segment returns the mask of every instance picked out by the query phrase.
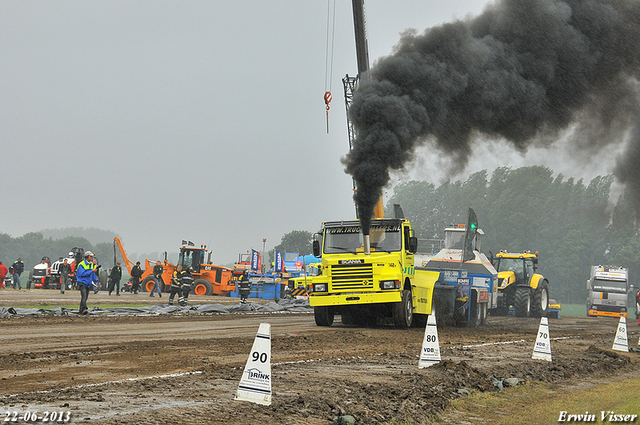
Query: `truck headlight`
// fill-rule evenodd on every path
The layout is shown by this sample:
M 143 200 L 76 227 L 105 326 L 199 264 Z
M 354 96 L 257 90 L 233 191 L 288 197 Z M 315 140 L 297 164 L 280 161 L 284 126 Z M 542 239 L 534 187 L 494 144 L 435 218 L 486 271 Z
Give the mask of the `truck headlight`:
M 313 292 L 327 292 L 327 284 L 325 283 L 320 283 L 316 284 L 313 284 Z
M 382 290 L 399 289 L 400 287 L 400 282 L 395 280 L 389 280 L 385 281 L 380 281 L 380 287 Z

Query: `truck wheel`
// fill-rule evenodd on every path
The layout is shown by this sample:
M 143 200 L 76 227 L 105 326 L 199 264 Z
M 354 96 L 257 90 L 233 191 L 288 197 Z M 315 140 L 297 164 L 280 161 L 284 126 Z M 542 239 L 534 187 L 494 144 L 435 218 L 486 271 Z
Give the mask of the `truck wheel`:
M 155 282 L 154 278 L 151 276 L 147 276 L 142 282 L 141 287 L 141 291 L 146 292 L 150 292 L 154 289 Z
M 396 328 L 401 329 L 405 329 L 410 327 L 412 323 L 413 319 L 413 310 L 412 299 L 410 290 L 402 290 L 402 302 L 396 303 L 393 307 L 393 314 L 394 324 Z
M 549 296 L 548 289 L 548 283 L 544 280 L 537 288 L 534 293 L 532 308 L 532 312 L 534 317 L 547 317 L 548 313 Z
M 194 294 L 199 295 L 212 295 L 213 293 L 213 286 L 210 282 L 205 279 L 197 279 L 194 283 L 194 291 L 193 289 Z
M 514 302 L 515 315 L 519 317 L 529 317 L 531 312 L 531 306 L 530 287 L 518 287 L 516 291 Z
M 329 307 L 314 307 L 314 315 L 317 326 L 331 326 L 333 322 L 334 318 L 334 314 Z

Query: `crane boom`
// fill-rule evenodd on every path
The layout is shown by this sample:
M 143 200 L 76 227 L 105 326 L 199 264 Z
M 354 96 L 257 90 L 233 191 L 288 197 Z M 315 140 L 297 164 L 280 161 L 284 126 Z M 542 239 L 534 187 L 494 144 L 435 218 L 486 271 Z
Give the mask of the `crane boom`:
M 345 101 L 349 142 L 349 149 L 351 150 L 353 146 L 353 142 L 356 138 L 356 132 L 352 122 L 349 118 L 349 111 L 357 85 L 359 80 L 368 78 L 369 64 L 369 60 L 368 45 L 366 33 L 366 22 L 364 8 L 364 0 L 352 0 L 356 49 L 356 55 L 358 70 L 358 75 L 351 78 L 348 74 L 342 79 L 344 88 Z M 384 218 L 384 204 L 382 194 L 374 210 L 374 218 Z M 354 181 L 354 190 L 358 190 L 357 189 Z
M 358 75 L 361 79 L 369 69 L 369 62 L 368 45 L 366 33 L 366 28 L 364 8 L 364 0 L 352 0 L 352 4 L 356 47 L 356 54 L 358 70 Z

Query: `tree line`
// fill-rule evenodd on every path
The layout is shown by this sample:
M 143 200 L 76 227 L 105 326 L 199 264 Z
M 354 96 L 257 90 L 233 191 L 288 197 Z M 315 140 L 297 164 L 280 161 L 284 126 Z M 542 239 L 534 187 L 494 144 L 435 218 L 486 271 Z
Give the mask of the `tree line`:
M 99 262 L 106 267 L 112 267 L 113 263 L 113 244 L 104 242 L 92 244 L 84 237 L 69 236 L 60 239 L 46 238 L 39 232 L 31 232 L 19 237 L 14 238 L 7 234 L 0 233 L 0 261 L 8 267 L 18 258 L 21 258 L 25 265 L 25 272 L 28 276 L 28 272 L 46 256 L 53 262 L 62 257 L 66 259 L 72 248 L 77 247 L 92 251 L 98 259 Z
M 635 213 L 625 190 L 617 199 L 612 199 L 613 175 L 595 177 L 588 183 L 559 175 L 555 177 L 551 169 L 539 166 L 515 168 L 506 167 L 498 168 L 489 177 L 486 169 L 470 175 L 467 180 L 447 183 L 438 187 L 425 181 L 409 181 L 396 186 L 386 209 L 392 211 L 393 204 L 400 204 L 421 241 L 443 238 L 443 229 L 451 224 L 466 223 L 468 208 L 473 208 L 477 215 L 479 227 L 484 233 L 480 250 L 489 256 L 502 250 L 539 252 L 539 272 L 550 280 L 550 296 L 561 302 L 581 304 L 586 301 L 586 281 L 589 277 L 590 265 L 617 265 L 629 268 L 630 281 L 637 288 L 640 281 L 640 244 Z

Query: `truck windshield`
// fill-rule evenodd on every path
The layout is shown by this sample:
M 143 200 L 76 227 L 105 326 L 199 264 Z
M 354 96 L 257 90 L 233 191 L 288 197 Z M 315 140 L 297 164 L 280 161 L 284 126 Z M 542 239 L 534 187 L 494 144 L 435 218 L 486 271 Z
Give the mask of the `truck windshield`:
M 605 280 L 599 279 L 594 279 L 593 286 L 594 291 L 604 292 L 625 293 L 627 292 L 627 285 L 626 281 Z
M 363 252 L 364 248 L 363 243 L 363 236 L 359 226 L 351 226 L 347 227 L 326 228 L 324 238 L 324 253 L 329 254 Z M 371 252 L 379 251 L 388 252 L 401 251 L 401 239 L 400 226 L 393 225 L 391 226 L 372 226 L 370 232 Z

